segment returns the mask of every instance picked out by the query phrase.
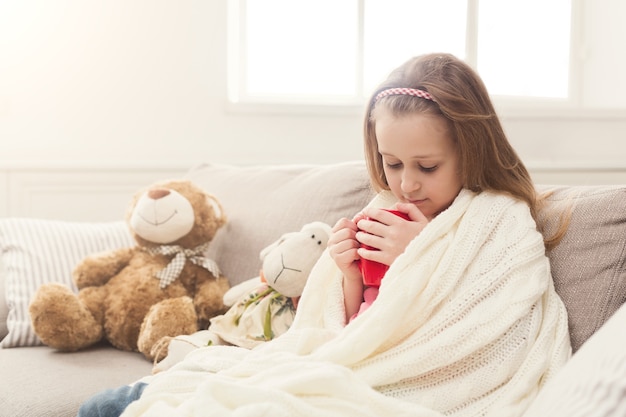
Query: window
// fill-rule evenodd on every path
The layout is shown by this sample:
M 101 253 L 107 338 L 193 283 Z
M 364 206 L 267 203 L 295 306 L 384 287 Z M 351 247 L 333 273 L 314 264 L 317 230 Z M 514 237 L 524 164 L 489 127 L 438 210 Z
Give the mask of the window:
M 449 0 L 443 1 L 403 0 L 230 0 L 229 96 L 231 101 L 249 103 L 290 103 L 336 105 L 347 104 L 362 105 L 370 93 L 389 71 L 414 55 L 434 51 L 450 52 L 465 60 L 478 70 L 492 95 L 532 99 L 568 100 L 573 96 L 570 65 L 572 0 L 529 0 L 522 2 L 495 0 Z
M 501 95 L 565 99 L 569 98 L 570 67 L 571 11 L 570 0 L 526 0 L 522 2 L 516 2 L 497 0 L 479 0 L 478 14 L 476 67 L 492 95 Z

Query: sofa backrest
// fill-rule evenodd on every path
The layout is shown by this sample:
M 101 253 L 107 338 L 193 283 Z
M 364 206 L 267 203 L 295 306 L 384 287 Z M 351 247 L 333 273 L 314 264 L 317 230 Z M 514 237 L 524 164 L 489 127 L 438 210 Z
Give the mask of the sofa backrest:
M 299 231 L 304 224 L 314 221 L 323 221 L 332 226 L 342 216 L 351 217 L 367 204 L 373 195 L 370 191 L 367 173 L 363 162 L 347 162 L 329 165 L 285 165 L 237 167 L 225 165 L 201 164 L 190 170 L 187 176 L 219 199 L 228 218 L 228 224 L 220 230 L 211 244 L 207 255 L 215 260 L 232 285 L 258 276 L 261 266 L 260 251 L 285 233 Z M 34 345 L 39 343 L 32 329 L 28 312 L 28 304 L 37 287 L 45 282 L 58 282 L 76 290 L 71 279 L 71 271 L 78 261 L 98 247 L 104 251 L 102 244 L 117 242 L 107 250 L 133 245 L 126 226 L 122 220 L 109 224 L 62 223 L 50 220 L 30 219 L 0 219 L 0 265 L 5 258 L 11 261 L 6 270 L 0 270 L 0 289 L 7 282 L 7 290 L 0 299 L 0 347 Z
M 626 186 L 538 186 L 539 192 L 550 192 L 549 203 L 542 214 L 547 220 L 546 234 L 554 233 L 561 215 L 571 213 L 571 219 L 567 232 L 560 244 L 549 253 L 550 260 L 555 287 L 567 308 L 572 346 L 575 352 L 626 300 Z
M 368 203 L 374 195 L 370 189 L 369 179 L 363 162 L 348 162 L 328 165 L 283 165 L 261 166 L 234 166 L 214 164 L 201 164 L 191 169 L 186 176 L 217 198 L 223 206 L 228 222 L 218 233 L 209 247 L 209 256 L 215 260 L 232 285 L 257 276 L 261 268 L 260 251 L 286 233 L 299 231 L 304 224 L 314 221 L 321 221 L 333 226 L 340 217 L 352 217 Z
M 257 276 L 261 266 L 260 251 L 285 233 L 299 230 L 306 223 L 321 220 L 332 226 L 341 217 L 351 217 L 365 206 L 373 196 L 364 162 L 360 161 L 326 165 L 310 165 L 238 166 L 202 164 L 192 168 L 186 175 L 220 200 L 229 219 L 228 223 L 217 235 L 210 247 L 208 255 L 214 259 L 233 285 Z M 547 233 L 553 233 L 561 213 L 572 212 L 569 228 L 561 243 L 549 253 L 555 287 L 567 307 L 573 349 L 577 350 L 626 300 L 626 186 L 539 186 L 540 191 L 552 191 L 548 205 L 542 213 L 547 220 Z M 3 289 L 7 273 L 0 268 L 0 340 L 7 332 L 6 320 L 10 306 L 17 307 L 14 301 L 7 306 Z M 69 270 L 46 278 L 50 280 L 69 280 Z M 116 235 L 125 231 L 122 222 L 114 230 Z M 1 251 L 0 266 L 5 253 Z M 50 239 L 51 245 L 59 239 Z M 22 310 L 26 309 L 27 303 L 23 303 Z
M 241 167 L 224 165 L 202 164 L 191 169 L 187 176 L 220 199 L 230 220 L 224 231 L 219 232 L 211 247 L 212 255 L 233 284 L 257 276 L 261 263 L 259 257 L 260 250 L 284 233 L 298 230 L 306 221 L 321 220 L 333 225 L 341 216 L 352 216 L 365 206 L 373 196 L 365 166 L 363 161 L 329 165 L 257 166 Z M 626 300 L 626 272 L 624 266 L 626 255 L 626 186 L 553 186 L 537 186 L 541 192 L 551 191 L 547 206 L 543 213 L 547 218 L 546 233 L 553 233 L 561 215 L 571 209 L 571 221 L 567 232 L 560 244 L 549 253 L 555 286 L 567 308 L 573 349 L 577 350 Z

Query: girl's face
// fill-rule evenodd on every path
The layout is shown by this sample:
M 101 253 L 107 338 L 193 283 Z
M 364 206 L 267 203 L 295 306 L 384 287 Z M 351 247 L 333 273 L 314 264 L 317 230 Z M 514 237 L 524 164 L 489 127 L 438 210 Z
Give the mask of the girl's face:
M 458 194 L 462 187 L 459 171 L 459 163 L 456 149 L 447 127 L 446 120 L 441 116 L 419 113 L 399 116 L 395 116 L 385 109 L 381 109 L 377 114 L 375 129 L 379 152 L 383 160 L 384 172 L 391 191 L 399 201 L 414 204 L 427 218 L 432 219 L 439 213 L 449 207 Z

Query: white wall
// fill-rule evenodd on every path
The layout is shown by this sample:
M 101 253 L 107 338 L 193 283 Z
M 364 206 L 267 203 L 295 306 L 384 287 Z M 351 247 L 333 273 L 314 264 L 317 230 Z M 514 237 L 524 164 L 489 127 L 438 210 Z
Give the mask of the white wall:
M 184 162 L 208 159 L 239 163 L 299 161 L 336 161 L 360 157 L 360 116 L 356 114 L 349 117 L 299 115 L 292 117 L 232 113 L 226 110 L 226 0 L 212 1 L 118 0 L 96 1 L 68 0 L 1 0 L 0 8 L 0 159 L 35 161 L 177 161 Z
M 100 167 L 102 172 L 137 172 L 137 167 L 145 167 L 156 176 L 173 174 L 204 160 L 238 164 L 312 162 L 326 163 L 362 158 L 360 111 L 335 115 L 323 112 L 282 114 L 269 112 L 257 113 L 233 110 L 226 102 L 226 0 L 131 0 L 0 0 L 0 183 L 0 193 L 4 189 L 12 199 L 24 183 L 20 178 L 39 172 L 29 182 L 34 185 L 47 171 L 79 176 L 82 168 Z M 626 5 L 620 0 L 584 0 L 585 38 L 580 52 L 585 60 L 583 75 L 586 81 L 582 101 L 591 111 L 562 112 L 555 116 L 536 112 L 503 114 L 506 131 L 539 181 L 553 182 L 626 183 L 626 111 L 626 53 L 621 42 L 625 37 Z M 0 215 L 27 213 L 27 204 L 0 203 Z M 148 179 L 141 174 L 130 186 Z

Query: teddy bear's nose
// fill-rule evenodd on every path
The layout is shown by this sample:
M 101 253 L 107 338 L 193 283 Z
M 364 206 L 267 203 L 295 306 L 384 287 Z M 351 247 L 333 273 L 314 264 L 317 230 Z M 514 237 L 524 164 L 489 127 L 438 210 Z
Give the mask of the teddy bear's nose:
M 170 194 L 170 191 L 165 189 L 153 189 L 148 192 L 148 196 L 152 199 L 157 200 L 166 196 Z

